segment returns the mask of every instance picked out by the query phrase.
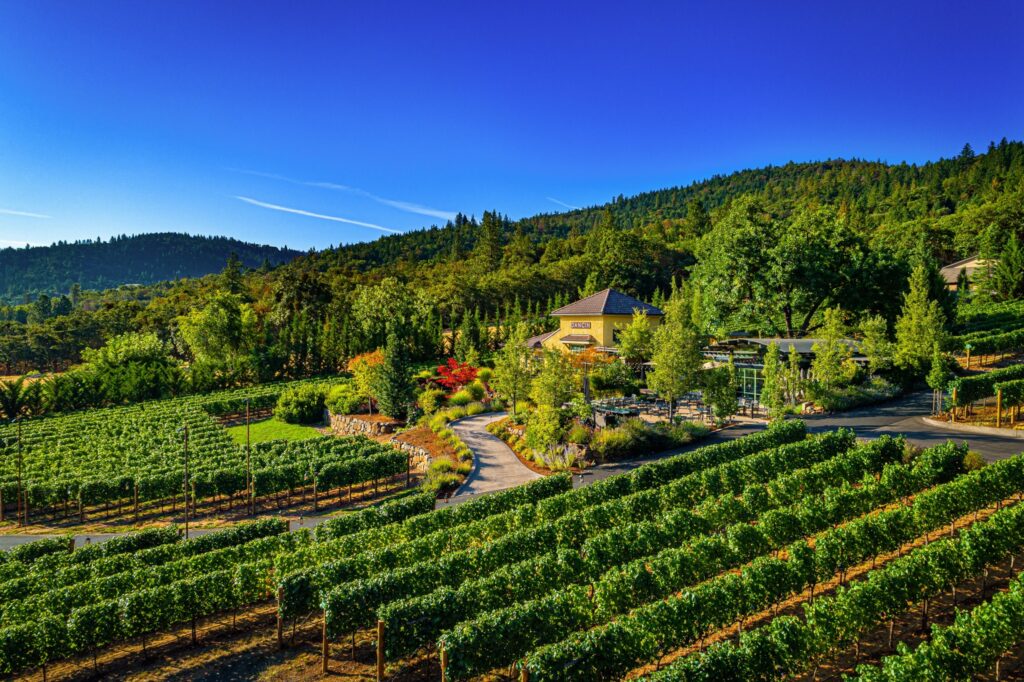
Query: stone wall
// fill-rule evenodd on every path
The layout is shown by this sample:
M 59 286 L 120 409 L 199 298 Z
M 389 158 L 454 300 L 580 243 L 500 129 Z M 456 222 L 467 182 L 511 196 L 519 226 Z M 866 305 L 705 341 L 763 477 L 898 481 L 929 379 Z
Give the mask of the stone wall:
M 336 415 L 325 410 L 325 419 L 330 425 L 332 431 L 339 435 L 362 435 L 371 437 L 391 434 L 404 424 L 400 422 L 385 422 L 371 421 L 350 415 Z
M 397 437 L 393 437 L 388 443 L 403 451 L 410 453 L 411 470 L 415 472 L 424 473 L 427 471 L 432 460 L 430 452 L 424 448 L 402 440 Z

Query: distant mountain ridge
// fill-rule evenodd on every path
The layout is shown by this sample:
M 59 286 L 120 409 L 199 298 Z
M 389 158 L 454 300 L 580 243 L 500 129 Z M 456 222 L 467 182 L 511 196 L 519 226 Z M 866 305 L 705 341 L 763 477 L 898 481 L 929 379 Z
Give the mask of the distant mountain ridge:
M 57 295 L 67 293 L 75 283 L 83 289 L 102 290 L 128 284 L 150 284 L 173 279 L 199 277 L 220 271 L 233 252 L 245 267 L 257 268 L 265 263 L 274 266 L 291 261 L 305 252 L 272 246 L 249 243 L 226 237 L 195 236 L 182 233 L 153 233 L 116 237 L 106 240 L 89 240 L 23 248 L 7 248 L 0 250 L 0 301 L 20 303 L 39 294 Z

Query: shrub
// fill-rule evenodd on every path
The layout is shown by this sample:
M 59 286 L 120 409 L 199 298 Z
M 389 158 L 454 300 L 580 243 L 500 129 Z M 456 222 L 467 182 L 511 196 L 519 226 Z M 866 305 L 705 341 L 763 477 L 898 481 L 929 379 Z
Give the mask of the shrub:
M 621 427 L 603 429 L 597 432 L 591 442 L 593 450 L 602 460 L 609 461 L 624 457 L 630 453 L 634 444 L 634 440 L 630 431 Z
M 589 443 L 591 439 L 591 434 L 590 430 L 579 424 L 575 424 L 570 430 L 567 437 L 567 442 L 579 445 L 585 445 Z
M 447 411 L 446 414 L 448 421 L 453 421 L 467 416 L 467 409 L 462 407 L 456 407 Z
M 323 386 L 304 384 L 284 391 L 279 398 L 274 411 L 275 416 L 287 423 L 300 424 L 309 424 L 319 422 L 323 419 L 323 412 L 325 408 L 326 390 Z
M 326 407 L 334 414 L 352 414 L 356 412 L 365 405 L 365 399 L 357 393 L 354 387 L 350 384 L 333 385 L 329 390 L 325 402 Z
M 475 401 L 482 400 L 485 394 L 485 389 L 482 383 L 475 381 L 464 388 L 463 390 L 469 393 Z
M 455 466 L 451 460 L 447 459 L 437 459 L 432 461 L 427 472 L 432 475 L 437 474 L 441 474 L 451 472 L 455 470 Z
M 969 450 L 964 457 L 963 461 L 964 469 L 967 471 L 972 471 L 983 468 L 987 463 L 979 452 L 973 450 Z
M 474 399 L 471 393 L 464 389 L 455 393 L 448 398 L 449 404 L 457 406 L 464 406 L 473 401 Z
M 433 477 L 428 477 L 422 488 L 429 492 L 436 493 L 448 490 L 453 490 L 459 486 L 462 480 L 460 476 L 453 472 L 439 474 Z
M 480 368 L 477 373 L 477 379 L 485 383 L 489 383 L 493 375 L 493 370 L 489 368 Z
M 548 406 L 541 406 L 531 416 L 526 431 L 526 441 L 530 448 L 537 451 L 545 451 L 558 445 L 563 439 L 565 432 L 561 410 Z
M 461 461 L 456 468 L 457 473 L 463 476 L 468 476 L 472 471 L 473 466 L 471 461 Z
M 424 413 L 429 415 L 435 413 L 443 404 L 445 395 L 443 391 L 436 389 L 427 389 L 422 392 L 417 399 L 417 403 Z
M 474 401 L 468 404 L 465 409 L 467 416 L 471 416 L 475 415 L 480 414 L 486 411 L 486 407 L 482 404 L 484 403 Z

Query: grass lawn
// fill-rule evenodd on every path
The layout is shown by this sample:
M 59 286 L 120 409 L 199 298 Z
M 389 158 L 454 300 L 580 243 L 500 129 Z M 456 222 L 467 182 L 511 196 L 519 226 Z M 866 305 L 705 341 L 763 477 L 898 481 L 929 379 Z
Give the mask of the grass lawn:
M 250 437 L 252 443 L 283 439 L 288 440 L 303 440 L 323 435 L 313 427 L 286 423 L 273 418 L 250 423 Z M 226 428 L 235 442 L 245 445 L 246 439 L 246 425 L 242 425 Z

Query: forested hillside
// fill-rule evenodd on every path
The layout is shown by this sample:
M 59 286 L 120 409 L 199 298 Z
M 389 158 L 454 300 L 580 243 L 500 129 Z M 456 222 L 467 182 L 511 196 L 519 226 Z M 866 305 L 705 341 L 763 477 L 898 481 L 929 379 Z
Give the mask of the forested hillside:
M 56 243 L 50 246 L 0 249 L 0 301 L 19 304 L 28 296 L 69 294 L 76 283 L 81 289 L 105 290 L 127 284 L 149 284 L 186 277 L 198 277 L 219 271 L 231 253 L 235 253 L 245 267 L 256 268 L 263 264 L 278 265 L 299 256 L 301 252 L 270 246 L 253 244 L 223 237 L 192 236 L 175 232 L 114 237 L 107 241 L 101 239 Z
M 191 376 L 222 385 L 338 370 L 354 355 L 383 346 L 390 329 L 399 332 L 415 358 L 435 358 L 443 352 L 486 355 L 501 344 L 510 326 L 521 319 L 542 330 L 549 307 L 610 286 L 657 303 L 667 296 L 673 279 L 693 279 L 702 295 L 702 324 L 708 332 L 747 331 L 783 335 L 814 335 L 827 308 L 841 307 L 846 327 L 855 334 L 865 320 L 882 318 L 891 336 L 913 267 L 924 265 L 948 325 L 955 323 L 956 305 L 936 279 L 938 265 L 971 254 L 998 256 L 1024 232 L 1024 143 L 1003 141 L 978 154 L 966 146 L 957 156 L 919 166 L 854 160 L 799 163 L 739 172 L 680 187 L 615 199 L 603 206 L 512 221 L 493 211 L 478 219 L 461 216 L 448 225 L 306 255 L 270 272 L 245 271 L 236 264 L 219 275 L 128 291 L 112 291 L 70 309 L 64 301 L 0 307 L 0 368 L 12 373 L 34 369 L 58 369 L 80 360 L 82 350 L 128 332 L 153 333 L 173 358 L 189 362 Z M 246 250 L 234 247 L 245 265 L 259 265 Z M 1020 296 L 1010 272 L 1008 296 Z M 225 260 L 221 252 L 208 266 L 219 269 Z M 161 261 L 174 262 L 161 247 Z

